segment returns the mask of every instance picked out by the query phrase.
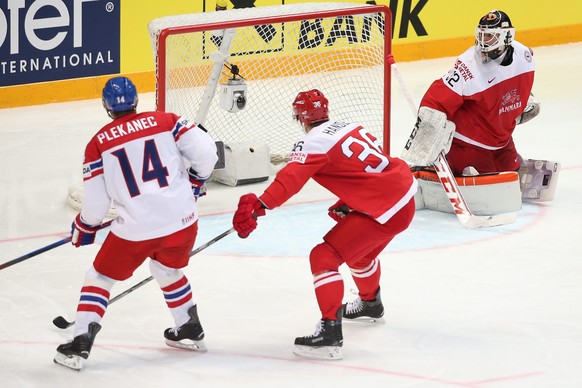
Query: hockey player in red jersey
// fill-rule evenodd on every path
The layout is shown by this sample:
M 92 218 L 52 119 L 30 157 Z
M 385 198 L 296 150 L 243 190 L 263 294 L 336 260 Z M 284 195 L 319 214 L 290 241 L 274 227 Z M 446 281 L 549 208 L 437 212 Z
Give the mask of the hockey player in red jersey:
M 378 256 L 396 235 L 407 229 L 415 213 L 414 196 L 418 185 L 405 162 L 389 156 L 382 150 L 379 142 L 361 125 L 329 120 L 327 99 L 319 90 L 312 90 L 299 93 L 293 103 L 293 115 L 303 127 L 306 135 L 294 145 L 287 164 L 277 174 L 274 180 L 259 198 L 254 193 L 241 196 L 232 224 L 240 237 L 245 238 L 257 227 L 257 217 L 281 205 L 300 190 L 311 178 L 340 198 L 329 210 L 329 215 L 338 222 L 323 238 L 323 242 L 312 249 L 309 257 L 316 297 L 321 311 L 321 319 L 313 335 L 296 338 L 294 354 L 305 357 L 320 359 L 339 359 L 343 357 L 341 349 L 343 343 L 342 318 L 380 320 L 385 312 L 380 297 L 380 264 Z M 355 301 L 342 305 L 344 282 L 337 268 L 344 263 L 348 265 L 360 295 Z
M 533 53 L 531 49 L 514 40 L 515 30 L 508 15 L 504 11 L 495 10 L 488 13 L 480 19 L 475 32 L 475 46 L 470 48 L 458 57 L 453 68 L 441 78 L 433 82 L 422 99 L 417 125 L 420 131 L 431 132 L 433 124 L 432 118 L 444 115 L 448 121 L 453 123 L 454 132 L 452 142 L 447 141 L 425 154 L 423 150 L 413 150 L 412 154 L 422 154 L 422 157 L 415 158 L 409 154 L 406 160 L 418 165 L 428 165 L 436 160 L 440 152 L 445 152 L 454 175 L 471 175 L 507 171 L 517 171 L 520 167 L 520 158 L 513 141 L 512 135 L 517 124 L 523 123 L 538 115 L 540 104 L 532 93 L 535 67 Z M 439 140 L 426 142 L 428 144 L 439 144 Z
M 99 323 L 106 312 L 112 287 L 115 283 L 129 278 L 148 257 L 151 274 L 159 284 L 176 326 L 165 331 L 166 343 L 170 346 L 192 350 L 205 350 L 203 330 L 199 320 L 189 281 L 180 269 L 188 264 L 190 251 L 194 245 L 198 229 L 196 199 L 205 194 L 205 182 L 213 170 L 218 158 L 215 143 L 204 128 L 172 113 L 160 112 L 136 112 L 138 97 L 134 84 L 127 77 L 114 77 L 106 82 L 102 96 L 103 105 L 112 121 L 97 132 L 86 147 L 83 169 L 84 193 L 82 210 L 72 223 L 72 244 L 76 247 L 93 243 L 99 226 L 113 202 L 118 216 L 114 220 L 110 231 L 86 275 L 80 294 L 72 342 L 58 346 L 54 362 L 73 369 L 81 369 L 83 361 L 88 358 L 96 335 L 101 327 Z M 184 159 L 190 163 L 190 169 L 185 168 Z

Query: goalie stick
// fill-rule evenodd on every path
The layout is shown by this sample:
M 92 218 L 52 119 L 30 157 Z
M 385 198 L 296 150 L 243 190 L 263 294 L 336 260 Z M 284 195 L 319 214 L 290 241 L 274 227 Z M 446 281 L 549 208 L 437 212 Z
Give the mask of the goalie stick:
M 0 265 L 0 270 L 4 269 L 18 263 L 31 258 L 45 252 L 53 249 L 57 247 L 65 244 L 71 241 L 72 237 L 68 235 L 68 237 L 53 243 L 17 258 L 4 263 Z M 105 228 L 111 225 L 112 220 L 102 224 L 99 229 Z
M 190 257 L 193 256 L 227 236 L 235 231 L 234 228 L 230 228 L 230 229 L 224 232 L 197 248 L 191 251 L 189 254 Z M 131 293 L 137 289 L 153 280 L 153 276 L 149 276 L 149 277 L 141 281 L 118 295 L 114 297 L 109 301 L 109 305 L 115 302 L 125 296 Z M 55 326 L 61 329 L 65 329 L 70 327 L 74 325 L 76 321 L 68 321 L 62 316 L 57 316 L 52 321 Z
M 445 155 L 441 152 L 438 158 L 433 164 L 438 177 L 444 189 L 456 215 L 459 220 L 464 227 L 470 229 L 498 226 L 515 222 L 517 215 L 515 212 L 504 213 L 487 216 L 481 216 L 473 214 L 469 208 L 465 199 L 448 164 Z M 396 65 L 393 56 L 389 56 L 388 60 L 391 67 L 412 112 L 416 118 L 417 109 Z
M 469 229 L 498 226 L 515 222 L 517 214 L 514 212 L 504 213 L 487 216 L 479 216 L 472 213 L 467 204 L 464 197 L 461 192 L 454 176 L 443 153 L 440 153 L 438 158 L 433 165 L 441 183 L 443 186 L 455 213 L 463 226 Z

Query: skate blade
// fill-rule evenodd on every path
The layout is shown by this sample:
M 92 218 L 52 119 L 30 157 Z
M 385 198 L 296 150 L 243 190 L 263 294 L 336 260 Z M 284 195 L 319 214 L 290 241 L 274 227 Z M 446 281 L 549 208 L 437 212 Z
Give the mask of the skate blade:
M 341 347 L 335 346 L 325 346 L 315 347 L 300 345 L 296 345 L 292 353 L 298 356 L 309 359 L 320 360 L 339 360 L 343 359 L 343 353 Z
M 343 317 L 345 323 L 346 322 L 350 322 L 362 324 L 385 324 L 385 321 L 386 322 L 384 317 L 374 318 L 376 317 L 368 317 L 362 316 L 364 317 L 351 318 Z
M 84 359 L 79 356 L 73 355 L 69 357 L 61 353 L 57 353 L 53 361 L 55 363 L 74 370 L 79 371 L 82 369 Z
M 202 340 L 196 341 L 190 340 L 174 341 L 166 339 L 166 343 L 168 346 L 180 349 L 192 351 L 205 352 L 208 350 L 204 341 Z

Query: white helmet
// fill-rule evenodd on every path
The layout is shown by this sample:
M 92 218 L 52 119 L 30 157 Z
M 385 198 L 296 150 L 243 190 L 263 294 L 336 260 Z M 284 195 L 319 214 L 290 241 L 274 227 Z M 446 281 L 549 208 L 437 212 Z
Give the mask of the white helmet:
M 493 10 L 481 18 L 478 25 L 475 30 L 475 40 L 476 49 L 481 55 L 482 62 L 485 63 L 492 59 L 498 59 L 512 43 L 515 34 L 515 30 L 512 25 L 511 20 L 505 12 L 498 10 Z

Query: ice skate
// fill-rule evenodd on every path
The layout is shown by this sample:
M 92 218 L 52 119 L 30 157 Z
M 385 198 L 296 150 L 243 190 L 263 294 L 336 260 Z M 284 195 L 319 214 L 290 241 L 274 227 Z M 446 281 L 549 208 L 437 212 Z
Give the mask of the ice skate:
M 97 334 L 100 331 L 101 327 L 98 323 L 94 322 L 89 324 L 87 333 L 75 337 L 71 342 L 64 344 L 58 346 L 56 355 L 53 361 L 58 364 L 62 365 L 71 369 L 79 371 L 83 365 L 83 361 L 88 358 L 94 341 Z
M 179 327 L 169 328 L 165 330 L 164 335 L 166 339 L 166 344 L 171 347 L 193 351 L 206 352 L 207 350 L 204 340 L 204 332 L 199 320 L 197 312 L 197 306 L 195 305 L 188 310 L 188 313 L 191 317 L 189 321 Z
M 332 320 L 324 319 L 319 322 L 316 327 L 315 333 L 309 336 L 299 337 L 295 338 L 295 346 L 293 353 L 298 356 L 311 359 L 324 360 L 339 360 L 343 359 L 343 353 L 341 349 L 343 342 L 342 328 L 341 324 L 342 308 L 338 312 L 338 320 Z
M 385 319 L 383 318 L 384 312 L 384 308 L 381 301 L 380 293 L 380 289 L 379 289 L 373 301 L 365 301 L 358 297 L 353 301 L 343 305 L 343 318 L 353 321 L 377 323 L 385 323 Z

